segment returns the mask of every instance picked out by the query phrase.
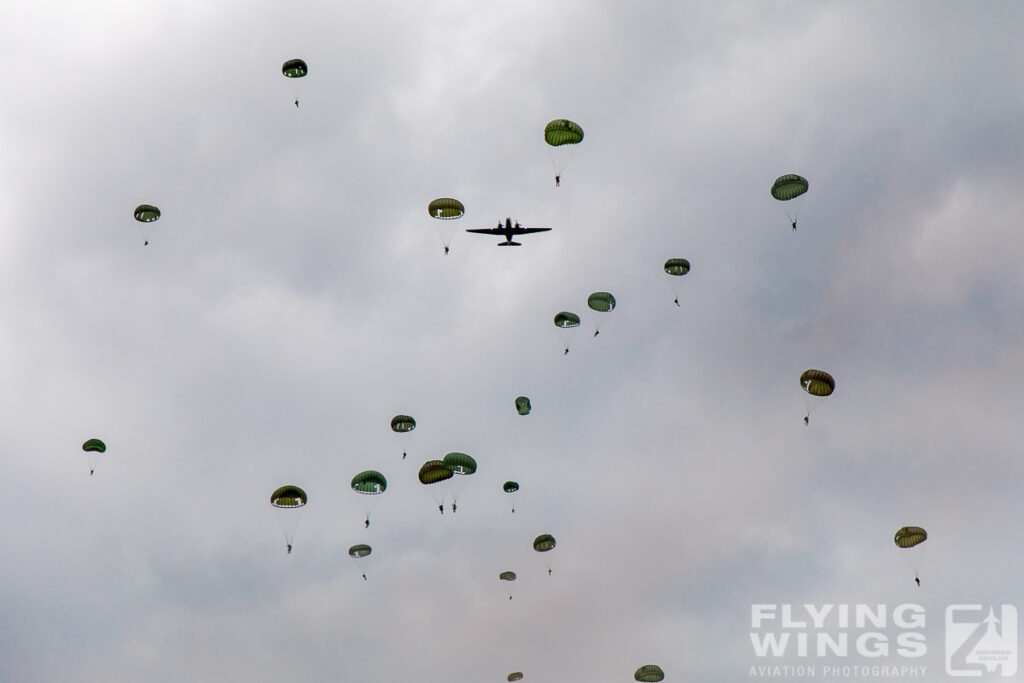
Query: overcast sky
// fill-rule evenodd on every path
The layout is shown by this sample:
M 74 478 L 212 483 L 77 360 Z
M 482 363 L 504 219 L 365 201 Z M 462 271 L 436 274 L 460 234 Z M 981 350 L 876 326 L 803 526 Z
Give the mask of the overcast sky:
M 0 531 L 0 681 L 505 681 L 630 681 L 637 666 L 657 662 L 669 681 L 743 681 L 756 664 L 750 636 L 751 603 L 918 603 L 927 609 L 928 680 L 942 677 L 945 606 L 978 602 L 1024 606 L 1021 569 L 1024 258 L 1024 67 L 1018 3 L 771 3 L 559 1 L 194 2 L 13 0 L 0 9 L 3 103 L 0 109 L 0 477 L 8 496 Z M 420 465 L 452 450 L 471 454 L 479 464 L 452 515 L 415 478 Z M 573 119 L 586 131 L 556 185 L 543 125 L 555 118 Z M 269 494 L 286 483 L 309 493 L 289 556 Z M 768 188 L 785 172 L 809 179 L 796 231 Z M 904 524 L 928 529 L 919 589 L 892 536 Z M 465 233 L 508 217 L 550 231 L 498 249 L 499 238 Z M 837 382 L 805 427 L 801 371 L 826 369 Z M 350 478 L 365 468 L 388 478 L 368 529 Z M 425 211 L 434 197 L 459 197 L 467 214 L 444 227 Z M 610 291 L 618 302 L 594 338 L 588 293 Z M 566 356 L 552 316 L 565 309 L 584 318 Z M 132 209 L 146 202 L 163 210 L 146 246 Z M 398 412 L 417 418 L 406 460 L 389 420 Z M 676 308 L 665 259 L 689 259 Z M 96 436 L 108 445 L 92 477 L 80 444 Z M 281 63 L 297 56 L 309 63 L 309 76 L 296 84 L 281 76 Z M 365 582 L 346 551 L 355 542 L 373 545 Z M 542 532 L 558 539 L 547 556 L 531 550 Z M 514 516 L 501 482 L 521 483 Z M 529 395 L 534 412 L 520 418 L 512 401 Z M 456 228 L 447 257 L 437 227 Z

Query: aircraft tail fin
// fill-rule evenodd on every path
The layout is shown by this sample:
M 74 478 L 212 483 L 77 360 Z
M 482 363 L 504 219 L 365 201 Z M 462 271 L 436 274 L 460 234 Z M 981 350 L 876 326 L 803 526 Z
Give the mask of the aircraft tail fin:
M 510 242 L 505 242 L 499 243 L 499 246 L 521 246 L 521 243 L 520 243 L 513 241 L 508 241 Z

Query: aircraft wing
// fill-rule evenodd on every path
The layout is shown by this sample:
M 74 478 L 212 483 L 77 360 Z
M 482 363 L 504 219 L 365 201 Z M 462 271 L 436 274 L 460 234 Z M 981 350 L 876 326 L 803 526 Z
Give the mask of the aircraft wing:
M 484 229 L 466 229 L 467 232 L 484 234 L 499 235 L 505 235 L 505 228 L 486 228 Z
M 533 228 L 517 227 L 513 228 L 511 232 L 516 235 L 533 233 L 547 231 L 551 230 L 551 228 Z

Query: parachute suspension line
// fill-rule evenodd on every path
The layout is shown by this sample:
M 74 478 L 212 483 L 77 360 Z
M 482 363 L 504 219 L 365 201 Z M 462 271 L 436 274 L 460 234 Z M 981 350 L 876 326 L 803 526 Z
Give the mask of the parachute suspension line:
M 919 568 L 923 561 L 924 548 L 922 543 L 912 548 L 906 549 L 906 552 L 901 553 L 905 562 L 914 575 L 915 580 L 919 580 Z

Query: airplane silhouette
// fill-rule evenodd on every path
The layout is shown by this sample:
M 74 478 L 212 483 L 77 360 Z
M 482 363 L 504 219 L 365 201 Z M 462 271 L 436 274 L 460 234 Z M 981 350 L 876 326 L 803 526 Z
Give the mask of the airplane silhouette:
M 467 232 L 503 236 L 506 241 L 498 243 L 499 246 L 521 246 L 521 243 L 512 240 L 512 235 L 521 235 L 552 230 L 549 228 L 530 228 L 522 227 L 517 220 L 513 226 L 511 219 L 507 217 L 504 225 L 499 221 L 496 228 L 478 229 L 467 229 Z

